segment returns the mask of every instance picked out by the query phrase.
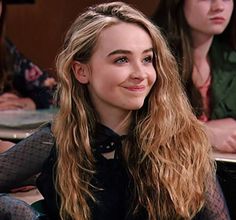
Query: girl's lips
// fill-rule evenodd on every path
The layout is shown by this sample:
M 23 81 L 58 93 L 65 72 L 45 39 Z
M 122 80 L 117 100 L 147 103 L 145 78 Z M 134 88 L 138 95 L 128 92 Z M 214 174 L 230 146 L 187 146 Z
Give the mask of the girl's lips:
M 128 86 L 130 87 L 125 87 L 127 90 L 132 91 L 141 91 L 145 90 L 145 86 Z
M 225 22 L 225 19 L 222 17 L 214 17 L 209 19 L 212 21 L 214 22 L 212 23 L 215 23 L 220 24 Z

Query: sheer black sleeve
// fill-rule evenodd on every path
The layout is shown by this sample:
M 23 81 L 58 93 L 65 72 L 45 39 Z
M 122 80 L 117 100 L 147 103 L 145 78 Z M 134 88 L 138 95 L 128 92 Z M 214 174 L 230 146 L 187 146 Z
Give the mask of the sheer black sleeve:
M 23 181 L 32 176 L 40 172 L 44 163 L 49 156 L 51 150 L 54 144 L 54 139 L 51 132 L 50 126 L 49 125 L 40 129 L 32 135 L 25 139 L 21 141 L 14 146 L 8 150 L 0 154 L 0 192 L 5 192 L 12 188 L 14 188 L 18 183 Z
M 5 194 L 0 194 L 0 219 L 3 220 L 35 220 L 44 219 L 42 215 L 41 217 L 41 214 L 35 210 L 29 205 L 23 201 L 16 199 Z
M 209 184 L 209 187 L 207 188 L 206 197 L 205 207 L 204 208 L 201 215 L 201 220 L 230 220 L 230 218 L 227 206 L 221 188 L 217 179 L 213 183 Z

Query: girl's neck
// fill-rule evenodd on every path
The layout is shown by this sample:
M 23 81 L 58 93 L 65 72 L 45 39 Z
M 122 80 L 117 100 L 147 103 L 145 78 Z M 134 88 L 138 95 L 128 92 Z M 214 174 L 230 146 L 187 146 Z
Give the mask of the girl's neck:
M 120 135 L 124 135 L 128 133 L 128 130 L 130 123 L 132 111 L 130 111 L 125 114 L 120 114 L 118 115 L 110 112 L 109 114 L 99 115 L 100 119 L 100 123 L 108 127 L 118 134 Z
M 192 80 L 195 86 L 200 89 L 203 88 L 208 88 L 211 81 L 211 69 L 209 57 L 209 52 L 213 39 L 213 35 L 208 35 L 197 32 L 193 33 L 192 31 L 193 45 L 193 65 Z
M 193 55 L 195 63 L 196 65 L 199 61 L 201 64 L 201 61 L 206 60 L 208 59 L 208 55 L 210 48 L 212 44 L 213 38 L 215 36 L 211 35 L 206 35 L 194 32 L 192 32 L 193 46 Z

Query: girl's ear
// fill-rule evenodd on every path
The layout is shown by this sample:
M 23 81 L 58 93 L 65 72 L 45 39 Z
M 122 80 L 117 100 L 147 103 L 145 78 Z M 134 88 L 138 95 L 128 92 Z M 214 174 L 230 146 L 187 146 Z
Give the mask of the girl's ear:
M 74 61 L 72 65 L 72 68 L 76 79 L 82 84 L 87 84 L 89 81 L 89 75 L 88 66 L 85 64 L 81 63 L 78 61 Z

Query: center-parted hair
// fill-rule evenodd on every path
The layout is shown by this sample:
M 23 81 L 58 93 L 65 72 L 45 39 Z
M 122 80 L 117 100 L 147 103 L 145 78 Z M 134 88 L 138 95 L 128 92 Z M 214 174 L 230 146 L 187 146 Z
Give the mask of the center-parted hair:
M 58 97 L 60 108 L 53 126 L 53 130 L 56 140 L 58 155 L 56 178 L 55 182 L 61 202 L 60 214 L 63 219 L 87 220 L 91 218 L 91 211 L 87 201 L 92 199 L 96 203 L 90 182 L 95 171 L 93 155 L 90 146 L 90 139 L 98 120 L 96 112 L 92 105 L 86 85 L 79 83 L 74 76 L 72 65 L 74 59 L 83 63 L 89 63 L 101 32 L 108 27 L 123 22 L 134 24 L 144 29 L 150 35 L 154 52 L 154 59 L 153 63 L 157 74 L 157 79 L 145 101 L 143 107 L 131 112 L 131 119 L 130 132 L 127 139 L 122 147 L 122 159 L 126 165 L 134 185 L 131 201 L 130 212 L 134 214 L 143 208 L 147 210 L 149 220 L 166 219 L 191 219 L 202 207 L 204 203 L 204 194 L 206 190 L 206 179 L 211 180 L 213 167 L 212 162 L 209 158 L 210 147 L 205 133 L 190 108 L 185 95 L 181 87 L 176 63 L 167 46 L 158 28 L 154 25 L 139 11 L 122 2 L 115 2 L 97 5 L 91 7 L 77 18 L 68 31 L 65 40 L 63 48 L 57 59 Z M 120 36 L 125 38 L 125 32 Z

